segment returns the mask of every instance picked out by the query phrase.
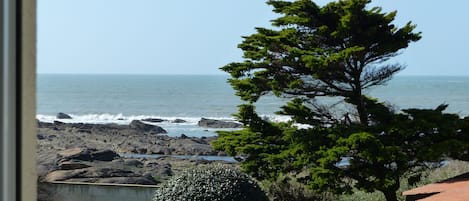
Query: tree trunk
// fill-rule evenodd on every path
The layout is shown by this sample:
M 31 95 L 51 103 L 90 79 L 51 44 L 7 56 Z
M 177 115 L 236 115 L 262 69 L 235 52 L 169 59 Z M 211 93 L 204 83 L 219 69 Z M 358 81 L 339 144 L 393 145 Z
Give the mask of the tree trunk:
M 357 99 L 357 106 L 356 104 L 358 114 L 359 114 L 360 123 L 363 125 L 367 126 L 368 124 L 368 114 L 367 114 L 363 98 L 360 93 L 360 95 Z
M 398 201 L 397 196 L 395 191 L 385 191 L 387 192 L 383 192 L 385 196 L 386 200 L 387 201 Z
M 359 116 L 360 124 L 367 126 L 368 126 L 368 115 L 366 111 L 365 105 L 362 94 L 362 88 L 360 80 L 361 71 L 358 71 L 355 75 L 354 82 L 355 88 L 353 94 L 353 98 L 356 105 L 356 108 Z

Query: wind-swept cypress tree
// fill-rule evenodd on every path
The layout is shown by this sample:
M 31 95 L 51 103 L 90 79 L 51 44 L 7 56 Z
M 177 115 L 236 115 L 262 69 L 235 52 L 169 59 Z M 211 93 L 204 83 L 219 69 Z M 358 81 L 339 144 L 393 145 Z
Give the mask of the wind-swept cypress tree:
M 444 105 L 432 110 L 409 109 L 397 114 L 384 104 L 366 96 L 364 90 L 371 87 L 384 84 L 396 73 L 403 69 L 403 65 L 390 63 L 389 59 L 398 54 L 412 42 L 418 41 L 421 37 L 420 33 L 414 31 L 415 25 L 410 22 L 399 28 L 393 22 L 397 12 L 384 13 L 379 7 L 369 7 L 370 0 L 340 0 L 321 7 L 310 0 L 282 1 L 271 0 L 267 2 L 280 17 L 272 21 L 274 29 L 256 28 L 257 33 L 245 37 L 239 46 L 244 52 L 244 61 L 231 63 L 221 68 L 232 75 L 229 81 L 240 98 L 248 103 L 240 106 L 236 116 L 245 126 L 244 130 L 219 133 L 219 139 L 213 143 L 214 147 L 240 157 L 243 169 L 258 179 L 273 179 L 280 173 L 309 173 L 299 179 L 315 190 L 346 192 L 355 187 L 369 191 L 381 190 L 388 201 L 395 201 L 401 176 L 411 170 L 418 172 L 432 162 L 440 162 L 443 157 L 452 156 L 467 159 L 467 148 L 469 121 L 461 119 L 456 115 L 443 113 Z M 256 115 L 254 104 L 260 97 L 268 94 L 273 94 L 288 101 L 278 114 L 290 115 L 293 121 L 285 123 L 272 123 Z M 353 110 L 339 114 L 328 106 L 316 104 L 319 97 L 337 97 L 343 100 L 343 104 L 351 105 Z M 296 122 L 307 126 L 301 129 L 295 126 Z M 347 165 L 337 165 L 344 159 L 348 160 Z

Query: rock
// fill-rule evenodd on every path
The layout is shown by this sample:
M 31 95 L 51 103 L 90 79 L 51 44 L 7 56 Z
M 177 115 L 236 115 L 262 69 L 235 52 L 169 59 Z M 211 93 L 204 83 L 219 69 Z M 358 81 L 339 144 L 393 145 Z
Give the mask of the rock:
M 51 128 L 55 125 L 52 123 L 42 122 L 38 120 L 37 123 L 37 127 L 40 128 Z
M 155 123 L 159 123 L 167 120 L 155 118 L 146 118 L 141 120 L 142 121 L 143 121 Z
M 124 165 L 128 166 L 139 167 L 143 167 L 143 163 L 140 161 L 136 159 L 127 159 L 125 160 L 124 161 Z
M 45 176 L 44 181 L 49 182 L 59 181 L 63 181 L 74 177 L 87 171 L 84 169 L 81 169 L 77 170 L 59 170 L 51 172 Z
M 36 169 L 38 178 L 42 178 L 44 177 L 50 172 L 54 170 L 53 167 L 50 166 L 52 165 L 38 164 Z
M 78 162 L 74 162 L 67 161 L 60 163 L 58 166 L 60 170 L 68 170 L 81 169 L 91 167 L 91 166 Z
M 172 154 L 181 155 L 208 155 L 213 151 L 210 145 L 211 144 L 209 144 L 202 143 L 196 138 L 187 138 L 185 139 L 175 139 L 171 140 L 169 145 L 168 148 L 172 149 Z
M 66 123 L 59 121 L 54 120 L 53 123 L 53 125 L 65 125 Z
M 148 154 L 155 153 L 169 155 L 173 154 L 186 155 L 215 155 L 219 153 L 213 150 L 209 143 L 217 137 L 209 137 L 199 138 L 182 135 L 177 137 L 173 136 L 154 134 L 142 130 L 148 126 L 153 128 L 152 123 L 136 121 L 133 125 L 113 124 L 67 123 L 60 122 L 52 123 L 38 122 L 37 135 L 38 140 L 37 167 L 39 181 L 50 180 L 65 181 L 131 183 L 150 184 L 149 178 L 159 181 L 165 180 L 173 175 L 177 175 L 181 171 L 198 163 L 206 163 L 184 158 L 168 157 L 141 159 L 133 159 L 120 157 L 109 149 L 121 153 L 144 153 Z
M 58 160 L 60 160 L 65 161 L 74 159 L 77 160 L 89 161 L 91 159 L 90 152 L 87 148 L 82 148 L 76 147 L 78 148 L 72 148 L 68 149 L 58 152 L 58 155 L 62 158 Z
M 145 148 L 136 148 L 136 153 L 141 154 L 147 154 L 148 150 Z
M 120 156 L 115 152 L 111 150 L 99 150 L 101 151 L 97 151 L 91 152 L 91 160 L 107 161 L 111 161 Z
M 172 166 L 168 163 L 159 163 L 155 161 L 148 161 L 144 163 L 144 166 L 147 171 L 145 174 L 149 174 L 153 176 L 152 177 L 162 178 L 166 178 L 171 176 L 175 174 L 173 173 L 172 169 Z
M 46 138 L 50 141 L 51 141 L 58 136 L 54 135 L 50 135 Z
M 202 164 L 206 165 L 204 164 L 209 164 L 212 162 L 202 158 L 194 158 L 189 160 L 192 162 L 193 162 L 198 165 Z
M 185 123 L 188 122 L 182 119 L 176 119 L 171 122 L 172 123 Z
M 93 124 L 85 123 L 71 123 L 66 125 L 70 126 L 69 127 L 81 130 L 90 130 L 94 127 L 96 126 Z M 104 126 L 104 125 L 105 124 L 101 125 Z M 96 124 L 97 127 L 98 125 Z
M 90 161 L 111 161 L 119 156 L 117 153 L 111 150 L 100 150 L 84 148 L 72 148 L 60 152 L 58 153 L 61 158 L 57 161 L 61 162 L 73 160 Z
M 69 115 L 64 113 L 59 112 L 56 116 L 57 119 L 71 119 L 73 118 Z
M 108 168 L 88 168 L 88 171 L 84 174 L 82 175 L 85 177 L 96 177 L 100 178 L 113 177 L 130 177 L 141 176 L 131 171 L 118 169 Z
M 90 134 L 93 132 L 91 130 L 83 129 L 78 129 L 77 132 L 81 133 L 85 133 Z
M 153 178 L 153 175 L 149 172 L 147 172 L 142 175 L 144 177 Z
M 167 131 L 160 127 L 155 125 L 146 124 L 138 120 L 134 120 L 129 124 L 130 128 L 131 128 L 142 131 L 149 132 L 157 134 L 163 133 L 167 133 Z
M 174 150 L 174 148 L 164 147 L 159 147 L 161 146 L 157 147 L 152 150 L 152 154 L 168 155 L 172 155 L 172 153 Z
M 202 127 L 213 128 L 242 128 L 242 124 L 234 122 L 226 121 L 211 119 L 202 118 L 198 123 L 198 126 Z
M 42 140 L 45 139 L 44 135 L 40 134 L 37 134 L 37 138 L 38 140 Z
M 142 176 L 130 171 L 117 169 L 107 168 L 100 168 L 91 167 L 82 169 L 64 170 L 60 170 L 54 171 L 50 173 L 43 179 L 47 182 L 60 181 L 64 181 L 76 178 L 87 178 L 91 179 L 95 178 L 99 178 L 122 177 L 140 177 Z M 92 179 L 87 181 L 93 181 Z

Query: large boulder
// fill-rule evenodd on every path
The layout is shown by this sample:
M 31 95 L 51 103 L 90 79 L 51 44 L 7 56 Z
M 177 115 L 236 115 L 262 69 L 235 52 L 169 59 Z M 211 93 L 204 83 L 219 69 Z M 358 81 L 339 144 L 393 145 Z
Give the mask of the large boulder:
M 133 120 L 129 125 L 131 129 L 132 128 L 141 131 L 148 132 L 156 134 L 165 133 L 167 133 L 168 132 L 161 127 L 154 125 L 147 124 L 142 122 L 142 121 L 137 120 Z
M 89 167 L 89 168 L 78 169 L 64 170 L 58 170 L 51 172 L 45 176 L 44 181 L 48 182 L 59 181 L 75 181 L 88 182 L 111 183 L 116 183 L 139 184 L 158 184 L 152 177 L 144 176 L 135 173 L 131 171 L 118 169 Z
M 168 148 L 172 149 L 172 154 L 181 155 L 212 155 L 213 150 L 210 144 L 206 143 L 206 142 L 201 140 L 197 140 L 197 138 L 188 138 L 184 139 L 175 139 L 171 140 L 169 145 Z
M 98 150 L 91 152 L 91 160 L 106 161 L 111 161 L 120 156 L 115 152 L 111 150 L 106 149 L 104 150 Z
M 72 119 L 72 117 L 70 115 L 60 112 L 56 115 L 57 120 L 58 119 Z
M 91 160 L 90 151 L 90 149 L 77 147 L 78 148 L 72 148 L 68 149 L 58 152 L 59 158 L 60 161 L 77 160 L 87 161 Z
M 100 150 L 84 148 L 70 148 L 72 149 L 68 149 L 61 151 L 58 153 L 59 157 L 59 163 L 61 163 L 65 161 L 77 160 L 82 161 L 111 161 L 119 156 L 117 153 L 111 150 Z
M 200 118 L 202 119 L 198 122 L 198 126 L 202 127 L 211 128 L 242 128 L 242 124 L 234 122 L 229 121 L 225 121 L 212 119 Z

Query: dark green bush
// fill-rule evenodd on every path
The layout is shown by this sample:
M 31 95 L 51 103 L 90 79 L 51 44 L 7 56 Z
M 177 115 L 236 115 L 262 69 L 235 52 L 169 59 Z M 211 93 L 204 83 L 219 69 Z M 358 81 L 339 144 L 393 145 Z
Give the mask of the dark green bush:
M 180 174 L 175 176 L 169 180 L 160 188 L 156 192 L 152 201 L 226 201 L 267 201 L 268 199 L 265 194 L 260 188 L 257 183 L 245 174 L 229 166 L 217 164 L 218 165 L 201 166 L 191 169 L 185 171 Z

